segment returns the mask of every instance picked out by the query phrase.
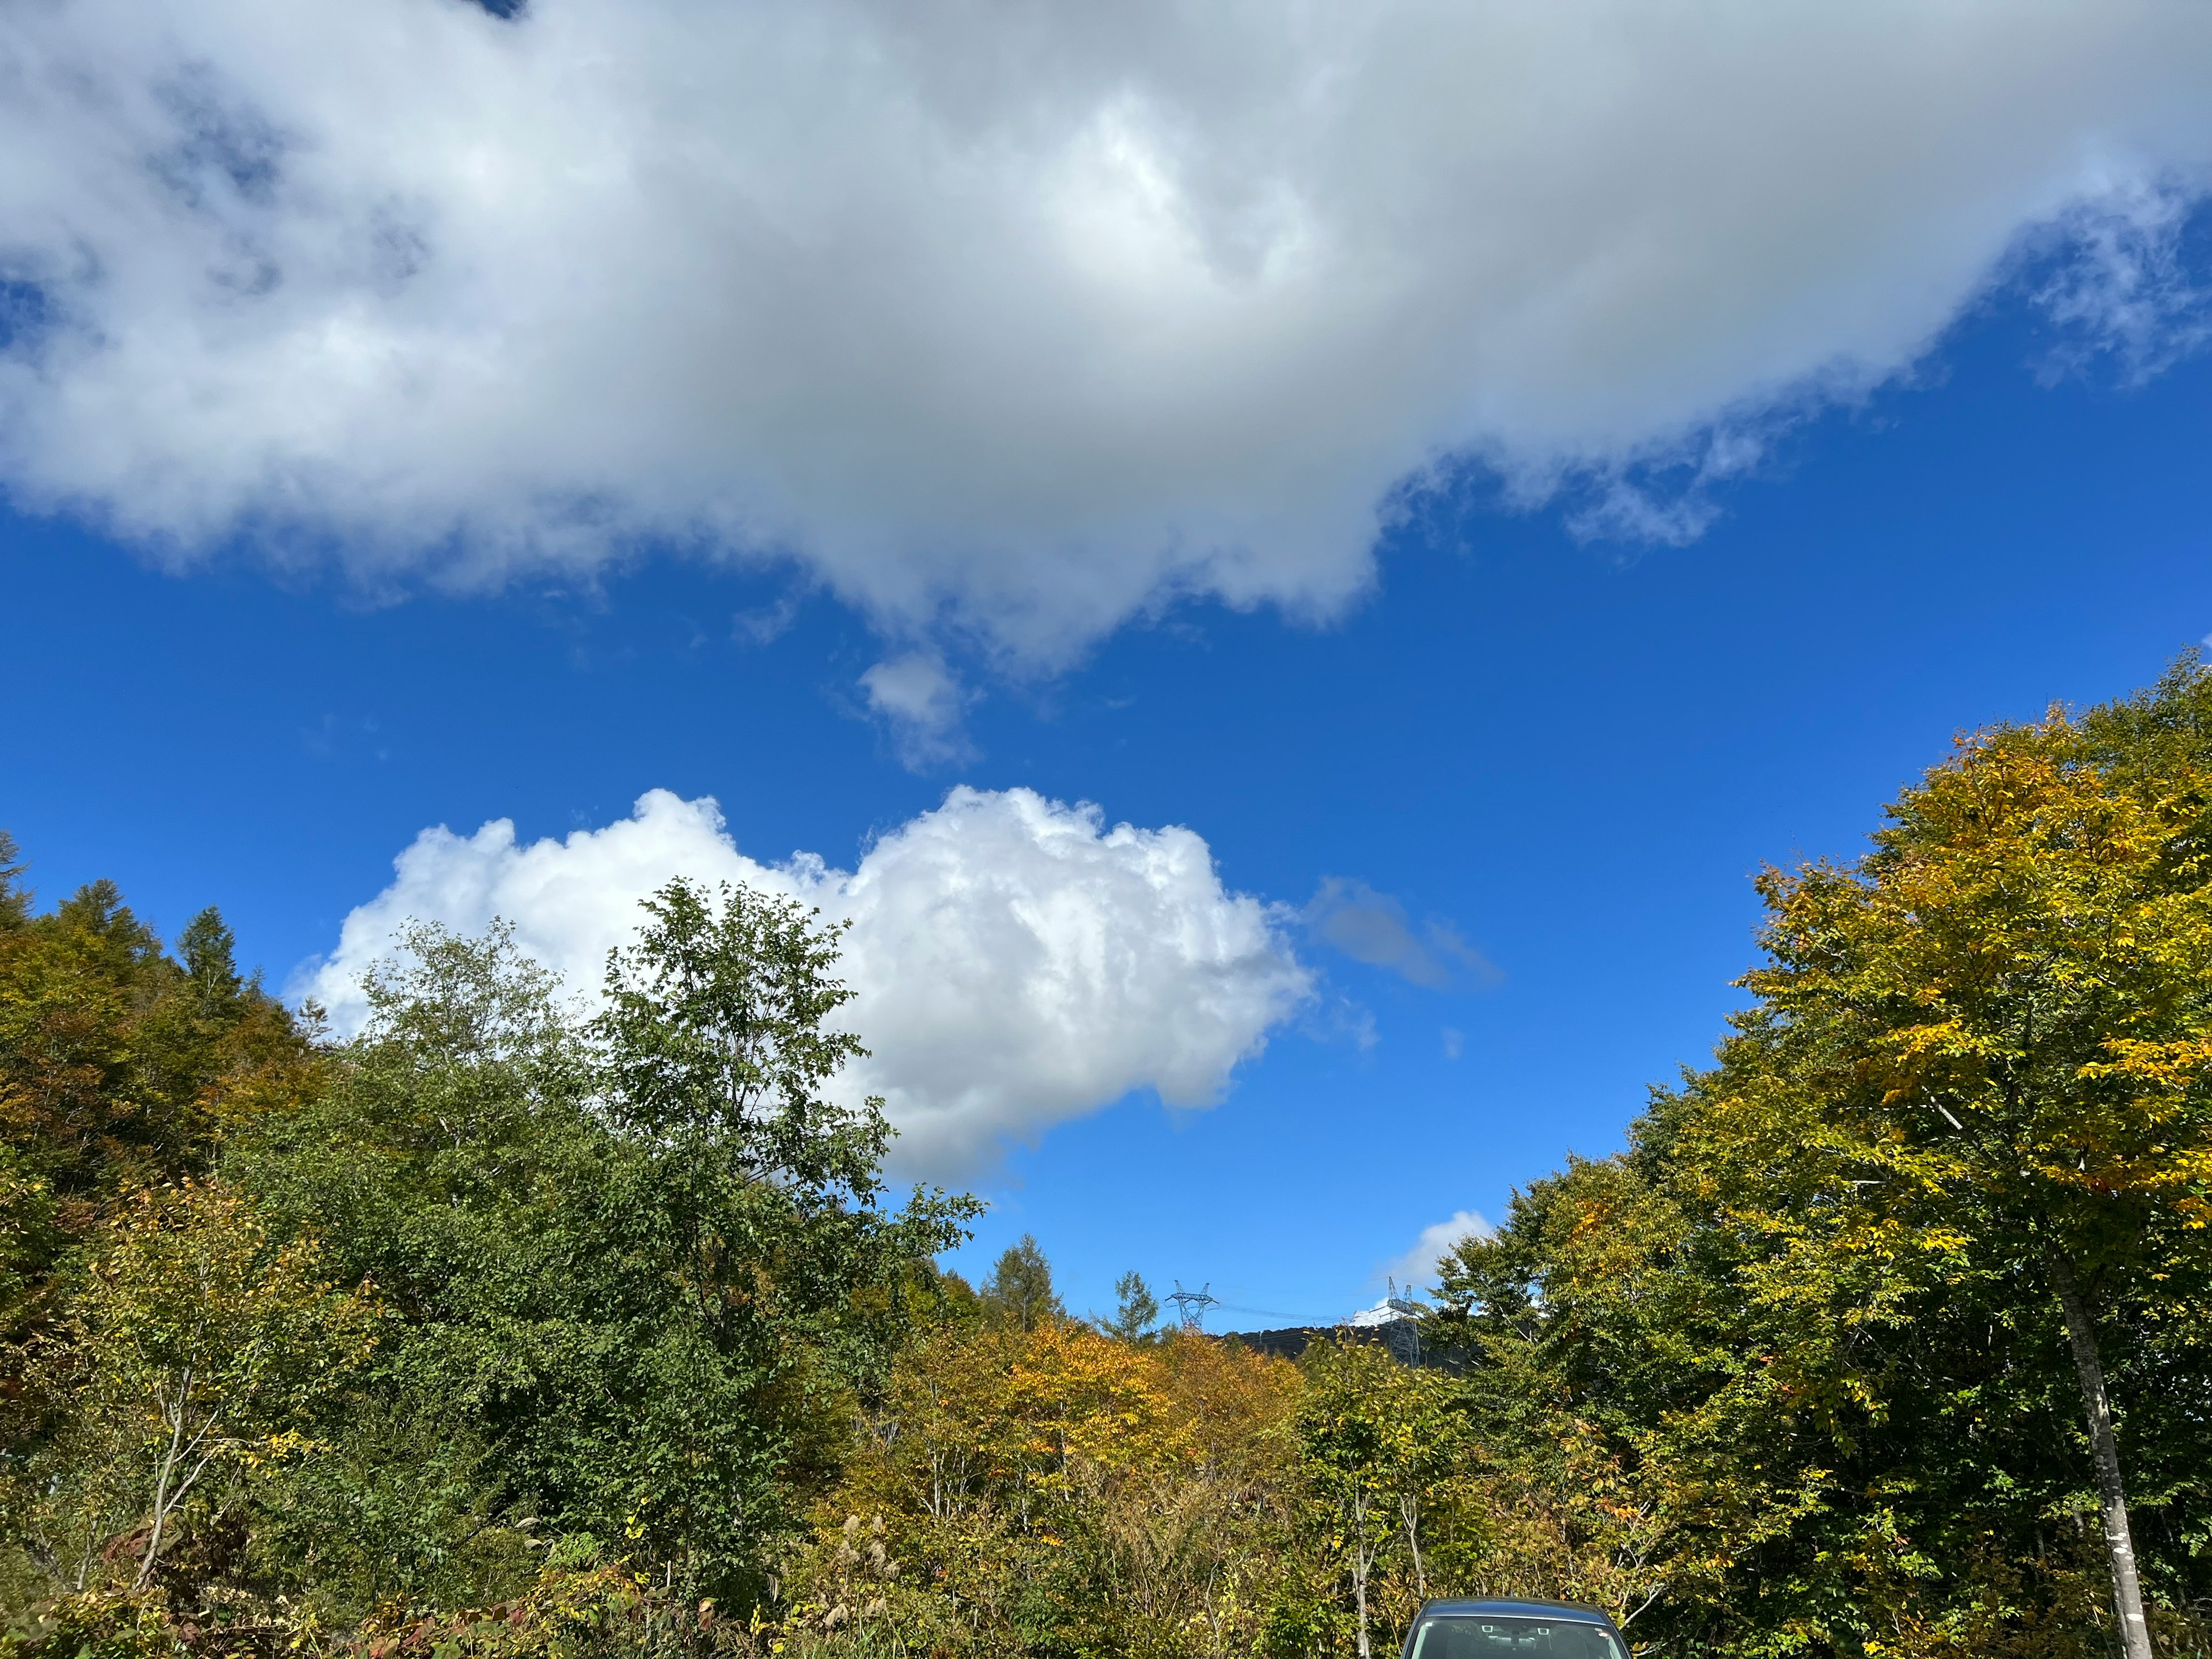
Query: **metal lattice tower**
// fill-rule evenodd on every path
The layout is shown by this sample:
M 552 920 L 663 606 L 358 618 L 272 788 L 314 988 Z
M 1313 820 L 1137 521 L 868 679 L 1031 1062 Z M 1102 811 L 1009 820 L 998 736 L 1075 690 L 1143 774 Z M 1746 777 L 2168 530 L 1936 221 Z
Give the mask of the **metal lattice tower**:
M 1174 1291 L 1164 1298 L 1176 1306 L 1182 1329 L 1194 1332 L 1201 1331 L 1204 1314 L 1206 1308 L 1218 1304 L 1218 1299 L 1210 1296 L 1210 1283 L 1195 1292 L 1184 1289 L 1177 1279 Z

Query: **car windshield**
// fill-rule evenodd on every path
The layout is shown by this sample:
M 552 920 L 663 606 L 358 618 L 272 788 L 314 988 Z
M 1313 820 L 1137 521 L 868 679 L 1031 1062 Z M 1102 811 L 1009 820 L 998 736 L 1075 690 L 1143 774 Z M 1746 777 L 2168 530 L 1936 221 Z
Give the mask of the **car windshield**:
M 1540 1617 L 1480 1614 L 1442 1614 L 1425 1617 L 1416 1629 L 1407 1659 L 1627 1659 L 1623 1649 L 1612 1634 L 1596 1625 Z

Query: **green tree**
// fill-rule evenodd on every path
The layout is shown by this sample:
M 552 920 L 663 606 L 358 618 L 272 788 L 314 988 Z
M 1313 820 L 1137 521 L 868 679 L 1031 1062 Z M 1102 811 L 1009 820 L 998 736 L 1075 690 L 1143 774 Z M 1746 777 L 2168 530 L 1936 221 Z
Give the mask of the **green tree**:
M 1821 866 L 1763 877 L 1770 963 L 1744 981 L 1760 999 L 1753 1041 L 1790 1085 L 1817 1100 L 1819 1133 L 1858 1166 L 1851 1201 L 1868 1230 L 1900 1227 L 1928 1252 L 2039 1287 L 2063 1322 L 2079 1382 L 2124 1652 L 2131 1659 L 2152 1655 L 2104 1349 L 2114 1304 L 2202 1286 L 2204 1223 L 2212 1218 L 2212 771 L 2170 752 L 2155 769 L 2132 768 L 2081 725 L 2057 712 L 2038 727 L 1998 729 L 1970 740 L 1893 806 L 1873 853 L 1852 867 Z M 2172 676 L 2154 696 L 2191 706 L 2212 700 L 2202 672 Z
M 957 1239 L 972 1203 L 923 1194 L 896 1214 L 879 1203 L 877 1164 L 887 1131 L 873 1105 L 848 1109 L 826 1097 L 836 1068 L 857 1047 L 825 1024 L 844 995 L 830 975 L 835 938 L 792 906 L 736 889 L 712 896 L 678 884 L 656 897 L 637 944 L 611 965 L 604 1014 L 580 1026 L 503 928 L 478 941 L 414 928 L 400 958 L 369 981 L 370 1022 L 342 1054 L 328 1095 L 240 1142 L 236 1176 L 290 1230 L 319 1229 L 335 1258 L 376 1279 L 404 1319 L 379 1355 L 362 1437 L 298 1503 L 285 1530 L 294 1563 L 333 1559 L 332 1528 L 381 1533 L 374 1549 L 353 1549 L 356 1603 L 386 1583 L 461 1589 L 444 1563 L 477 1553 L 496 1583 L 512 1553 L 471 1543 L 536 1516 L 576 1544 L 646 1556 L 739 1603 L 764 1588 L 769 1551 L 841 1454 L 854 1396 L 878 1389 L 901 1331 L 931 1299 L 929 1256 Z M 449 1502 L 410 1505 L 417 1472 L 380 1462 L 405 1423 L 441 1425 L 433 1437 L 457 1449 Z M 444 1516 L 434 1537 L 409 1518 Z
M 2143 1607 L 2140 1573 L 2176 1608 L 2201 1597 L 2212 1281 L 2204 1232 L 2209 920 L 2203 864 L 2212 686 L 2188 666 L 2128 703 L 1972 738 L 1899 801 L 1866 860 L 1765 876 L 1767 963 L 1745 981 L 1756 995 L 1711 1067 L 1656 1095 L 1623 1158 L 1571 1167 L 1518 1196 L 1498 1240 L 1463 1247 L 1445 1291 L 1486 1362 L 1469 1380 L 1487 1441 L 1581 1467 L 1591 1499 L 1557 1532 L 1658 1583 L 1655 1629 L 1667 1642 L 1750 1653 L 1785 1647 L 2075 1653 L 2095 1641 L 2073 1522 L 2097 1515 L 2124 1652 L 2140 1652 L 2166 1612 Z
M 30 1525 L 40 1483 L 27 1473 L 52 1435 L 64 1431 L 72 1371 L 57 1358 L 68 1346 L 71 1307 L 110 1224 L 138 1193 L 208 1172 L 224 1133 L 288 1106 L 313 1087 L 319 1061 L 285 1010 L 235 970 L 234 947 L 217 915 L 206 911 L 187 928 L 184 963 L 172 958 L 109 883 L 90 883 L 47 914 L 33 914 L 12 840 L 0 847 L 0 1515 L 16 1531 Z
M 1400 1626 L 1418 1601 L 1390 1607 L 1378 1593 L 1385 1564 L 1396 1560 L 1407 1568 L 1405 1589 L 1427 1589 L 1420 1546 L 1423 1504 L 1449 1468 L 1449 1451 L 1433 1382 L 1399 1362 L 1382 1343 L 1320 1340 L 1301 1361 L 1305 1380 L 1296 1417 L 1300 1474 L 1307 1489 L 1322 1553 L 1352 1596 L 1352 1632 L 1358 1659 L 1371 1659 L 1375 1627 Z
M 882 1322 L 856 1328 L 853 1316 L 875 1305 L 898 1322 L 892 1299 L 908 1265 L 957 1243 L 973 1203 L 918 1193 L 897 1218 L 878 1208 L 881 1159 L 890 1133 L 878 1099 L 846 1105 L 829 1092 L 838 1070 L 865 1053 L 857 1038 L 826 1024 L 852 994 L 832 974 L 840 933 L 793 902 L 725 884 L 717 896 L 679 880 L 648 900 L 638 944 L 610 959 L 604 1012 L 593 1024 L 601 1109 L 623 1133 L 623 1156 L 606 1194 L 653 1255 L 673 1251 L 681 1303 L 656 1322 L 640 1381 L 659 1404 L 661 1432 L 639 1446 L 645 1460 L 627 1471 L 635 1512 L 676 1539 L 761 1539 L 792 1522 L 787 1481 L 794 1460 L 811 1456 L 805 1419 L 827 1408 L 826 1388 L 868 1381 L 889 1356 Z
M 1807 1555 L 1849 1559 L 1857 1538 L 1798 1535 L 1826 1495 L 1837 1451 L 1832 1425 L 1798 1381 L 1816 1369 L 1826 1312 L 1796 1328 L 1747 1294 L 1741 1272 L 1748 1252 L 1711 1211 L 1708 1171 L 1680 1157 L 1657 1109 L 1633 1127 L 1626 1155 L 1598 1162 L 1579 1160 L 1516 1194 L 1494 1237 L 1466 1239 L 1443 1266 L 1432 1343 L 1469 1361 L 1457 1389 L 1470 1469 L 1483 1485 L 1486 1533 L 1474 1577 L 1490 1592 L 1600 1604 L 1639 1638 L 1654 1622 L 1664 1645 L 1717 1653 L 1813 1646 L 1826 1639 L 1798 1566 Z
M 618 1298 L 620 1245 L 600 1224 L 605 1187 L 623 1149 L 592 1111 L 591 1055 L 560 1003 L 556 981 L 516 950 L 504 926 L 476 940 L 413 924 L 363 982 L 370 1015 L 361 1034 L 331 1056 L 327 1085 L 289 1112 L 265 1117 L 230 1145 L 224 1167 L 280 1236 L 318 1235 L 335 1272 L 378 1284 L 393 1316 L 325 1455 L 287 1468 L 256 1517 L 255 1555 L 279 1589 L 309 1600 L 338 1628 L 384 1605 L 453 1606 L 499 1599 L 532 1571 L 521 1521 L 540 1514 L 586 1535 L 620 1538 L 623 1510 L 593 1508 L 584 1477 L 594 1443 L 617 1448 L 641 1426 L 626 1419 L 621 1364 L 631 1321 L 651 1315 Z
M 112 883 L 92 882 L 52 911 L 0 929 L 0 1136 L 49 1183 L 73 1237 L 88 1236 L 120 1195 L 148 1183 L 205 1172 L 220 1132 L 298 1094 L 311 1059 L 287 1012 L 235 973 L 229 933 L 213 910 L 202 913 L 187 929 L 185 964 L 166 956 L 157 936 L 131 913 Z
M 986 1321 L 1024 1332 L 1034 1331 L 1042 1324 L 1066 1318 L 1065 1308 L 1054 1289 L 1049 1264 L 1034 1237 L 1027 1234 L 1004 1252 L 978 1293 Z
M 12 931 L 27 924 L 32 895 L 21 885 L 20 878 L 27 866 L 21 857 L 20 847 L 10 833 L 0 829 L 0 931 Z
M 119 1487 L 143 1531 L 130 1587 L 143 1589 L 152 1579 L 179 1516 L 212 1468 L 264 1468 L 309 1449 L 324 1407 L 374 1346 L 379 1309 L 368 1289 L 342 1291 L 323 1276 L 319 1252 L 312 1239 L 274 1243 L 237 1194 L 219 1184 L 196 1184 L 142 1194 L 117 1224 L 74 1316 L 83 1380 L 76 1406 L 85 1435 L 65 1443 L 82 1456 L 88 1445 L 107 1446 L 95 1485 L 80 1488 L 79 1512 L 59 1516 L 63 1529 L 82 1544 L 72 1577 L 82 1585 L 93 1546 L 106 1538 L 96 1510 L 85 1512 L 84 1498 Z
M 890 1132 L 878 1098 L 848 1107 L 824 1092 L 843 1066 L 866 1054 L 857 1036 L 829 1029 L 826 1023 L 853 995 L 832 974 L 843 926 L 823 927 L 798 902 L 724 883 L 718 896 L 679 878 L 647 900 L 637 944 L 612 953 L 605 980 L 605 1006 L 592 1031 L 603 1056 L 605 1103 L 617 1122 L 665 1152 L 659 1172 L 687 1189 L 678 1207 L 699 1221 L 733 1178 L 749 1186 L 774 1186 L 803 1208 L 873 1198 Z M 714 1249 L 703 1231 L 695 1231 L 689 1246 L 697 1254 Z M 701 1254 L 700 1272 L 714 1271 Z
M 204 1021 L 224 1023 L 235 1017 L 247 986 L 236 968 L 234 936 L 215 908 L 210 907 L 196 914 L 178 938 L 178 947 L 197 1016 Z
M 1160 1316 L 1160 1304 L 1140 1274 L 1133 1268 L 1116 1280 L 1117 1309 L 1113 1318 L 1099 1322 L 1099 1328 L 1105 1334 L 1126 1342 L 1139 1342 L 1154 1333 Z

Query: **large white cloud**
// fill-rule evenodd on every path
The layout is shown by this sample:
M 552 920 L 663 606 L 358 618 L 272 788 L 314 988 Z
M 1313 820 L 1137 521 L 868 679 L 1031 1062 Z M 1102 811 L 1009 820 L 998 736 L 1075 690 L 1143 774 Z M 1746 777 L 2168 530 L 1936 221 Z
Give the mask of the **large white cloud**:
M 1425 1294 L 1432 1288 L 1443 1262 L 1468 1237 L 1492 1237 L 1495 1231 L 1479 1211 L 1460 1210 L 1446 1219 L 1428 1225 L 1406 1253 L 1386 1265 L 1376 1276 L 1390 1279 L 1410 1294 Z
M 14 336 L 0 361 L 0 477 L 21 502 L 86 509 L 181 554 L 240 530 L 289 556 L 490 580 L 520 564 L 587 567 L 644 538 L 794 558 L 899 635 L 975 628 L 993 647 L 1048 661 L 1160 595 L 1190 590 L 1324 609 L 1364 582 L 1378 507 L 1395 483 L 1450 453 L 1485 454 L 1524 482 L 1626 459 L 1824 386 L 1860 386 L 1906 365 L 1985 283 L 2023 231 L 2083 203 L 2118 204 L 2124 233 L 2155 233 L 2212 158 L 2212 9 L 2194 0 L 536 0 L 511 24 L 460 0 L 16 0 L 0 16 L 0 239 Z M 2130 326 L 2160 307 L 2094 282 L 2068 284 Z M 1600 514 L 1632 532 L 1680 527 L 1629 495 Z
M 499 916 L 514 925 L 519 944 L 585 995 L 597 990 L 609 948 L 629 939 L 642 898 L 678 874 L 793 895 L 850 924 L 842 969 L 857 994 L 845 1014 L 873 1052 L 846 1080 L 852 1096 L 880 1092 L 902 1133 L 893 1159 L 902 1171 L 957 1178 L 986 1165 L 1006 1139 L 1027 1137 L 1148 1086 L 1171 1105 L 1201 1108 L 1218 1099 L 1235 1067 L 1310 994 L 1311 982 L 1267 906 L 1222 887 L 1205 840 L 1188 829 L 1106 828 L 1096 808 L 1055 804 L 1024 789 L 990 793 L 959 787 L 943 804 L 877 841 L 849 873 L 808 855 L 765 866 L 736 849 L 714 801 L 649 792 L 628 820 L 523 845 L 508 820 L 489 823 L 470 836 L 428 829 L 397 859 L 395 882 L 347 916 L 336 950 L 294 987 L 326 1005 L 341 1032 L 356 1028 L 365 1012 L 357 980 L 410 916 L 473 933 Z

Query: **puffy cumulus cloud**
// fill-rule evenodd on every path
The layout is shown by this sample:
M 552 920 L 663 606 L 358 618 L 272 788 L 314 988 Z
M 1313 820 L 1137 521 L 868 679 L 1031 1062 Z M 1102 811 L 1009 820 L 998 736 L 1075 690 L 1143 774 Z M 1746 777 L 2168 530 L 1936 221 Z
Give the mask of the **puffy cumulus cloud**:
M 598 988 L 608 950 L 630 936 L 640 900 L 677 875 L 788 894 L 852 923 L 842 969 L 857 995 L 845 1013 L 873 1051 L 844 1081 L 851 1097 L 880 1093 L 901 1132 L 893 1162 L 903 1172 L 954 1178 L 987 1166 L 1006 1139 L 1028 1137 L 1147 1087 L 1172 1106 L 1203 1107 L 1218 1099 L 1239 1061 L 1260 1052 L 1271 1029 L 1308 1000 L 1312 984 L 1267 905 L 1223 888 L 1205 841 L 1188 829 L 1107 828 L 1095 806 L 1057 804 L 1024 789 L 988 793 L 959 787 L 942 804 L 878 840 L 849 872 L 806 854 L 769 866 L 738 851 L 712 799 L 687 801 L 662 790 L 642 796 L 629 819 L 525 845 L 505 819 L 465 836 L 441 827 L 425 830 L 397 858 L 393 884 L 347 916 L 334 952 L 301 976 L 293 988 L 325 1004 L 340 1031 L 356 1029 L 365 1012 L 358 978 L 410 916 L 476 932 L 498 916 L 514 924 L 519 944 L 586 995 Z
M 9 313 L 0 367 L 0 477 L 18 502 L 87 511 L 179 555 L 243 531 L 282 558 L 342 557 L 372 580 L 412 570 L 489 582 L 519 567 L 587 568 L 645 540 L 797 562 L 901 638 L 951 634 L 1047 664 L 1137 609 L 1184 592 L 1326 611 L 1365 582 L 1379 506 L 1441 457 L 1484 456 L 1532 499 L 1581 470 L 1592 531 L 1680 538 L 1710 514 L 1697 493 L 1742 468 L 1762 412 L 1895 372 L 1986 284 L 2024 228 L 2160 186 L 2189 198 L 2212 151 L 2212 11 L 2192 0 L 1887 0 L 1849 6 L 1798 0 L 1135 1 L 1104 7 L 1006 0 L 918 8 L 893 0 L 533 0 L 511 21 L 459 0 L 21 0 L 0 21 L 0 261 Z M 2063 307 L 2115 299 L 2123 336 L 2147 314 L 2142 290 L 2095 277 L 2057 295 Z M 1672 501 L 1633 486 L 1638 457 L 1686 465 L 1692 498 Z
M 1402 1255 L 1377 1272 L 1377 1278 L 1390 1277 L 1402 1288 L 1417 1291 L 1433 1285 L 1441 1264 L 1465 1238 L 1493 1237 L 1493 1230 L 1485 1218 L 1474 1210 L 1463 1210 L 1425 1229 L 1412 1247 Z

